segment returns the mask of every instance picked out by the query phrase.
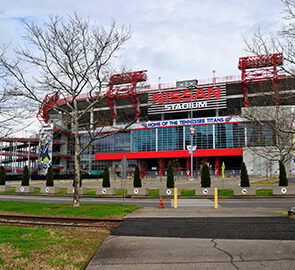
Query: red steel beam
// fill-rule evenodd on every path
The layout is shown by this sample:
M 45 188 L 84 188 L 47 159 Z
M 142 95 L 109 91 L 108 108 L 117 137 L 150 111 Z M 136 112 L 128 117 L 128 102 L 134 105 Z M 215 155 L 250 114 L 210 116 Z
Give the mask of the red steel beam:
M 239 58 L 238 68 L 240 69 L 242 73 L 241 77 L 241 81 L 244 103 L 244 107 L 249 107 L 249 103 L 247 93 L 247 85 L 257 83 L 273 82 L 274 86 L 276 105 L 277 107 L 280 103 L 278 89 L 278 83 L 277 66 L 283 65 L 283 53 L 277 53 L 275 54 L 270 54 L 253 56 L 243 57 Z

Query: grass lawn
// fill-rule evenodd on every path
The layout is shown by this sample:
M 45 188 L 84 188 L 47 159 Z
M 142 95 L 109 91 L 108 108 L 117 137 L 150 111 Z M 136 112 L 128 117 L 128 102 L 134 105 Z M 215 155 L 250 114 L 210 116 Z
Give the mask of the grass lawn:
M 263 184 L 267 185 L 274 184 L 278 184 L 275 182 L 279 180 L 279 178 L 273 178 L 271 179 L 266 179 L 254 182 L 251 182 L 251 185 L 256 185 L 256 184 L 258 185 Z
M 230 189 L 223 189 L 223 192 L 222 189 L 218 189 L 218 197 L 229 197 L 234 196 L 234 191 Z
M 121 196 L 123 196 L 124 194 L 124 189 L 117 188 L 116 191 L 116 195 Z M 126 197 L 127 195 L 127 189 L 125 189 L 125 195 Z
M 96 189 L 94 188 L 89 188 L 88 187 L 87 192 L 84 196 L 95 196 L 96 194 Z
M 181 197 L 194 197 L 195 195 L 195 189 L 182 189 L 181 192 Z
M 108 235 L 110 234 L 106 229 L 96 228 L 75 228 L 65 227 L 43 226 L 21 226 L 2 224 L 0 222 L 0 269 L 75 269 L 84 269 Z
M 75 228 L 59 226 L 43 226 L 9 225 L 0 223 L 0 269 L 84 269 L 97 250 L 109 234 L 108 229 L 96 228 Z M 69 204 L 37 203 L 28 202 L 0 201 L 0 214 L 11 213 L 33 215 L 40 215 L 55 216 L 101 218 L 103 217 L 112 218 L 121 218 L 131 212 L 142 207 L 131 205 L 107 204 L 83 204 L 79 207 L 73 207 Z
M 268 197 L 273 195 L 273 191 L 269 189 L 263 189 L 259 190 L 256 190 L 256 196 L 261 197 Z
M 282 215 L 286 217 L 288 217 L 288 211 L 277 211 L 273 212 L 281 215 Z M 290 216 L 289 218 L 295 219 L 295 216 Z
M 55 216 L 95 218 L 110 217 L 108 218 L 117 217 L 122 217 L 132 212 L 137 209 L 142 207 L 133 205 L 109 204 L 81 204 L 80 207 L 72 207 L 71 204 L 42 203 L 27 202 L 7 201 L 0 201 L 0 213 L 8 212 L 13 213 L 32 215 Z
M 149 189 L 148 192 L 148 197 L 157 197 L 158 199 L 159 195 L 159 189 Z

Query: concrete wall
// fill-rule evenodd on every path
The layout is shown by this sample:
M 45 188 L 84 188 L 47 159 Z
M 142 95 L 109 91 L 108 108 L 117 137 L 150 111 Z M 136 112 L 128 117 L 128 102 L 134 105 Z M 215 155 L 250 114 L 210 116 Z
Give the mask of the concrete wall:
M 268 149 L 266 148 L 268 147 L 262 147 L 258 148 L 258 146 L 254 151 L 251 149 L 247 148 L 243 148 L 243 160 L 246 164 L 249 176 L 253 175 L 254 176 L 277 177 L 279 176 L 279 164 L 278 160 L 280 159 L 279 155 L 275 156 L 274 157 L 274 161 L 270 161 L 263 157 L 259 154 L 260 151 L 256 152 L 258 149 L 262 152 L 267 154 Z M 290 160 L 285 163 L 286 171 L 288 176 L 295 176 L 295 165 L 294 160 L 292 157 Z

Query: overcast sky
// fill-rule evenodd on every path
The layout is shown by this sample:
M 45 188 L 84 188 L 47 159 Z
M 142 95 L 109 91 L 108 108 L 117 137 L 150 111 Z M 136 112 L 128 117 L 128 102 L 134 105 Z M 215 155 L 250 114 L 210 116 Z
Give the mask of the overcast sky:
M 82 16 L 88 17 L 99 24 L 106 26 L 110 25 L 110 20 L 115 19 L 117 23 L 131 25 L 133 32 L 132 39 L 127 42 L 124 48 L 120 53 L 120 62 L 133 70 L 148 70 L 149 83 L 154 84 L 158 83 L 161 76 L 161 83 L 175 82 L 177 80 L 212 78 L 214 69 L 217 77 L 241 74 L 237 67 L 239 57 L 245 56 L 243 36 L 248 36 L 259 27 L 265 31 L 275 31 L 282 24 L 281 13 L 283 6 L 279 0 L 195 0 L 65 0 L 0 0 L 0 43 L 21 43 L 22 27 L 19 18 L 29 18 L 37 22 L 41 22 L 50 14 L 66 15 L 71 14 L 75 11 Z

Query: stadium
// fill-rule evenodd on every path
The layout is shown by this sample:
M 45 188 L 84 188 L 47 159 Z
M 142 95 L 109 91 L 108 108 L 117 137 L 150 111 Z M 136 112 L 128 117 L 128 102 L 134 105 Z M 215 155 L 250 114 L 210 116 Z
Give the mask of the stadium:
M 176 174 L 189 177 L 197 175 L 203 163 L 208 163 L 212 174 L 220 175 L 223 162 L 228 174 L 239 174 L 241 161 L 245 161 L 249 174 L 265 176 L 278 174 L 279 153 L 275 153 L 272 160 L 254 151 L 253 148 L 269 152 L 278 141 L 276 132 L 266 128 L 277 119 L 267 116 L 268 120 L 255 121 L 255 126 L 245 114 L 249 108 L 260 108 L 265 106 L 265 111 L 274 111 L 279 107 L 284 109 L 286 119 L 294 113 L 295 103 L 290 97 L 295 88 L 292 78 L 278 70 L 283 63 L 283 55 L 279 54 L 244 57 L 240 58 L 238 67 L 241 71 L 241 76 L 214 77 L 209 79 L 194 78 L 187 80 L 151 85 L 146 84 L 147 78 L 147 70 L 116 74 L 110 77 L 109 83 L 99 95 L 104 98 L 88 114 L 84 119 L 86 128 L 80 128 L 80 141 L 89 139 L 89 130 L 95 133 L 109 135 L 93 142 L 83 154 L 81 159 L 82 173 L 95 176 L 100 175 L 106 163 L 112 172 L 117 173 L 121 172 L 120 163 L 124 156 L 128 159 L 129 168 L 132 172 L 136 164 L 140 165 L 142 177 L 152 177 L 165 176 L 168 163 L 172 161 Z M 32 174 L 38 174 L 52 164 L 55 174 L 66 177 L 73 174 L 73 139 L 71 133 L 71 125 L 63 116 L 55 111 L 56 105 L 65 109 L 70 106 L 71 98 L 60 98 L 57 91 L 46 96 L 36 116 L 43 126 L 37 138 L 5 138 L 1 140 L 1 162 L 8 171 L 14 174 L 23 170 L 24 165 L 28 165 Z M 295 174 L 294 150 L 288 152 L 289 157 L 285 163 L 288 174 Z M 84 110 L 94 97 L 86 93 L 77 97 L 80 109 Z M 293 136 L 289 135 L 288 142 L 293 149 Z M 97 120 L 95 125 L 86 127 L 93 119 Z M 263 103 L 267 98 L 273 102 Z M 120 128 L 120 132 L 113 132 Z M 121 130 L 127 125 L 127 129 Z

